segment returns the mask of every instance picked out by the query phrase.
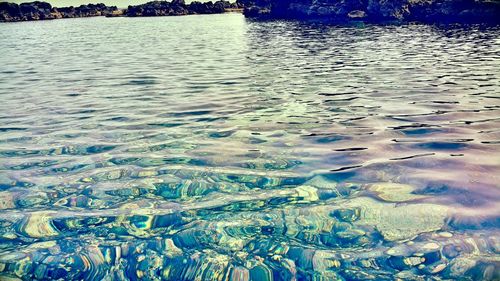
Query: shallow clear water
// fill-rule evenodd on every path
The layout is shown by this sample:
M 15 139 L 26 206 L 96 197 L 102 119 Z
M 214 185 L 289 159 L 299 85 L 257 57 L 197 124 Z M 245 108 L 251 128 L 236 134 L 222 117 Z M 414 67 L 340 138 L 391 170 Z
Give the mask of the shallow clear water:
M 0 24 L 0 279 L 133 280 L 389 280 L 500 279 L 500 183 L 500 27 L 370 26 L 344 27 L 292 22 L 252 22 L 237 14 L 155 18 L 99 18 Z

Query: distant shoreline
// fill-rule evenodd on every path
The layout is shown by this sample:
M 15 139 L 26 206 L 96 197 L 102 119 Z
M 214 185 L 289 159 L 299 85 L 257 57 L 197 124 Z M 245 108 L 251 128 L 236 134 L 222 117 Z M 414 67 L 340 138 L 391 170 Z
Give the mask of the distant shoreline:
M 500 1 L 480 0 L 463 0 L 459 1 L 447 0 L 413 0 L 408 3 L 394 0 L 372 0 L 368 1 L 348 0 L 336 2 L 319 2 L 311 0 L 236 0 L 235 4 L 228 1 L 219 0 L 215 2 L 210 1 L 204 3 L 196 1 L 187 4 L 182 0 L 172 0 L 171 2 L 165 1 L 154 1 L 139 5 L 131 5 L 123 9 L 103 4 L 89 4 L 76 7 L 52 7 L 50 3 L 40 1 L 18 4 L 6 2 L 0 2 L 0 22 L 8 22 L 29 21 L 103 16 L 108 17 L 141 17 L 174 16 L 204 14 L 220 14 L 228 12 L 238 12 L 243 13 L 245 17 L 266 20 L 282 19 L 287 20 L 312 20 L 340 24 L 347 24 L 361 22 L 380 24 L 393 24 L 417 22 L 427 24 L 442 24 L 462 23 L 487 24 L 500 25 Z
M 0 22 L 16 22 L 27 21 L 50 20 L 68 18 L 78 18 L 103 16 L 108 17 L 142 17 L 165 16 L 174 16 L 204 14 L 220 14 L 228 12 L 243 12 L 243 4 L 238 2 L 234 3 L 220 0 L 215 2 L 208 1 L 204 3 L 196 1 L 187 4 L 182 0 L 173 0 L 172 2 L 162 1 L 149 2 L 144 4 L 131 6 L 121 9 L 114 6 L 107 6 L 104 4 L 93 4 L 81 5 L 77 7 L 53 7 L 50 3 L 38 1 L 19 4 L 6 2 L 0 2 Z

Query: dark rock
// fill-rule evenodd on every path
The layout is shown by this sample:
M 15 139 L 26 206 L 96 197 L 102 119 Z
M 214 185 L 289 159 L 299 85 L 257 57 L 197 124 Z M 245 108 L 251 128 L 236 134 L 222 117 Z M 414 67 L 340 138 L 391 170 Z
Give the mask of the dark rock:
M 211 14 L 224 13 L 228 9 L 240 8 L 236 3 L 232 5 L 229 1 L 205 2 L 205 3 L 194 1 L 189 4 L 185 4 L 184 0 L 173 0 L 172 2 L 162 1 L 155 1 L 146 3 L 141 5 L 131 6 L 128 7 L 125 14 L 130 17 L 151 16 L 175 16 L 193 14 Z
M 0 3 L 0 21 L 17 21 L 28 20 L 51 19 L 58 17 L 56 14 L 52 13 L 52 7 L 49 3 L 36 1 L 35 2 L 25 3 L 18 5 L 14 3 L 10 3 L 4 2 Z
M 36 2 L 24 3 L 20 4 L 20 9 L 22 16 L 24 20 L 33 20 L 48 19 L 52 19 L 52 7 L 49 3 L 45 2 L 34 1 Z
M 245 16 L 250 17 L 255 17 L 259 18 L 270 17 L 271 15 L 271 10 L 268 8 L 263 8 L 256 6 L 249 6 L 251 7 L 246 7 L 243 12 Z
M 500 1 L 480 0 L 240 0 L 246 8 L 244 14 L 248 17 L 264 17 L 288 19 L 321 19 L 336 22 L 345 22 L 355 20 L 361 20 L 371 22 L 409 22 L 414 21 L 432 23 L 487 23 L 500 24 Z
M 78 7 L 66 7 L 58 8 L 52 7 L 49 3 L 45 2 L 35 1 L 36 2 L 23 3 L 19 5 L 5 2 L 0 3 L 0 21 L 8 22 L 13 21 L 19 21 L 42 20 L 64 18 L 86 17 L 99 16 L 103 16 L 116 13 L 118 10 L 116 6 L 109 7 L 103 4 L 94 4 L 82 5 Z
M 19 20 L 22 16 L 19 5 L 14 3 L 2 2 L 0 2 L 0 21 L 14 21 Z
M 120 10 L 113 6 L 109 7 L 103 4 L 89 4 L 76 7 L 71 6 L 69 7 L 53 8 L 49 3 L 37 1 L 18 5 L 14 3 L 0 2 L 0 21 L 8 22 L 13 21 L 40 20 L 62 18 L 69 18 L 103 16 L 112 17 L 121 16 L 138 17 L 161 16 L 175 16 L 193 14 L 212 14 L 223 13 L 227 11 L 238 11 L 244 7 L 243 2 L 229 3 L 231 2 L 221 0 L 214 2 L 210 1 L 204 3 L 196 1 L 186 4 L 184 0 L 172 0 L 171 2 L 163 1 L 154 1 L 139 5 L 130 6 L 125 10 Z
M 82 5 L 78 7 L 57 8 L 64 18 L 87 17 L 100 16 L 104 16 L 115 13 L 118 10 L 116 6 L 111 6 L 109 7 L 101 3 L 99 4 L 92 4 Z
M 439 1 L 430 1 L 430 4 L 421 1 L 414 5 L 409 7 L 409 12 L 408 19 L 426 22 L 467 22 L 480 23 L 484 22 L 493 23 L 500 23 L 500 1 L 495 1 L 481 0 L 477 1 L 471 0 L 457 0 L 453 1 L 449 0 L 443 0 Z
M 144 17 L 155 16 L 165 16 L 180 15 L 184 15 L 188 14 L 184 1 L 175 1 L 171 2 L 161 1 L 154 1 L 150 2 L 140 5 L 134 6 L 130 6 L 127 8 L 126 15 L 131 17 L 146 16 Z

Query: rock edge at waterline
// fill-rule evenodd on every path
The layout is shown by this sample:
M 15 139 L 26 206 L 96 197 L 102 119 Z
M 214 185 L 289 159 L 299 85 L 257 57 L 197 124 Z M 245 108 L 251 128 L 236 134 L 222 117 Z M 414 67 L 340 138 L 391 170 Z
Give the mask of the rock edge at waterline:
M 214 14 L 238 11 L 242 11 L 243 6 L 240 2 L 232 3 L 220 0 L 215 2 L 210 1 L 204 3 L 196 1 L 187 4 L 182 0 L 173 0 L 172 2 L 164 1 L 154 1 L 139 5 L 130 6 L 126 9 L 119 9 L 115 6 L 107 6 L 104 4 L 89 4 L 76 7 L 52 7 L 52 5 L 46 2 L 37 1 L 33 2 L 19 4 L 6 2 L 0 2 L 0 22 L 11 22 L 24 21 L 45 20 L 67 18 L 92 17 L 97 16 L 115 17 L 119 16 L 138 17 L 163 16 L 175 16 L 197 14 Z
M 244 13 L 247 17 L 263 19 L 309 19 L 340 23 L 357 21 L 381 23 L 402 22 L 448 23 L 477 23 L 500 24 L 500 1 L 496 0 L 382 0 L 347 0 L 343 1 L 333 0 L 325 0 L 321 1 L 313 0 L 247 0 L 243 3 L 245 7 Z

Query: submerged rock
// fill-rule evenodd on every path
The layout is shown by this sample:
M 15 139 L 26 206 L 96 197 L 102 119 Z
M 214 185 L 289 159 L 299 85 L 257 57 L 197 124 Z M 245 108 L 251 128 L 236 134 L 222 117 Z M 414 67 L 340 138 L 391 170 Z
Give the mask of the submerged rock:
M 370 185 L 368 189 L 376 194 L 379 199 L 389 202 L 402 202 L 414 200 L 419 199 L 426 198 L 426 196 L 414 194 L 415 188 L 414 186 L 405 184 L 393 183 L 387 182 L 389 183 L 378 183 Z
M 445 220 L 449 215 L 449 210 L 447 207 L 433 204 L 413 204 L 398 206 L 391 204 L 382 204 L 367 198 L 357 198 L 346 204 L 360 209 L 360 218 L 356 223 L 375 226 L 376 228 L 387 241 L 395 241 L 411 239 L 421 233 L 436 231 L 441 229 L 445 225 Z
M 327 188 L 334 189 L 339 185 L 316 179 L 295 188 L 274 191 L 275 195 L 297 198 L 295 208 L 262 209 L 234 212 L 218 212 L 212 207 L 209 212 L 195 212 L 194 205 L 179 205 L 175 209 L 142 203 L 127 203 L 119 209 L 108 212 L 90 212 L 84 216 L 84 212 L 33 212 L 14 220 L 20 238 L 13 242 L 4 242 L 6 247 L 0 256 L 0 267 L 5 268 L 0 276 L 14 276 L 39 280 L 78 279 L 92 280 L 106 275 L 115 280 L 153 280 L 158 277 L 167 280 L 289 280 L 381 280 L 380 276 L 397 276 L 405 280 L 420 280 L 416 276 L 433 275 L 442 279 L 456 279 L 465 276 L 464 280 L 497 280 L 499 263 L 495 260 L 499 248 L 498 231 L 479 231 L 472 235 L 458 231 L 446 232 L 438 230 L 445 227 L 446 207 L 429 204 L 413 204 L 401 205 L 377 201 L 368 197 L 332 198 L 327 203 L 314 206 L 298 205 L 303 201 L 320 203 L 316 191 Z M 268 195 L 271 189 L 264 192 L 247 194 L 252 198 Z M 2 237 L 12 236 L 5 232 Z
M 52 212 L 48 211 L 40 211 L 33 213 L 23 221 L 19 225 L 19 233 L 23 234 L 29 237 L 38 238 L 42 238 L 55 236 L 59 236 L 60 233 L 53 224 L 50 218 Z

